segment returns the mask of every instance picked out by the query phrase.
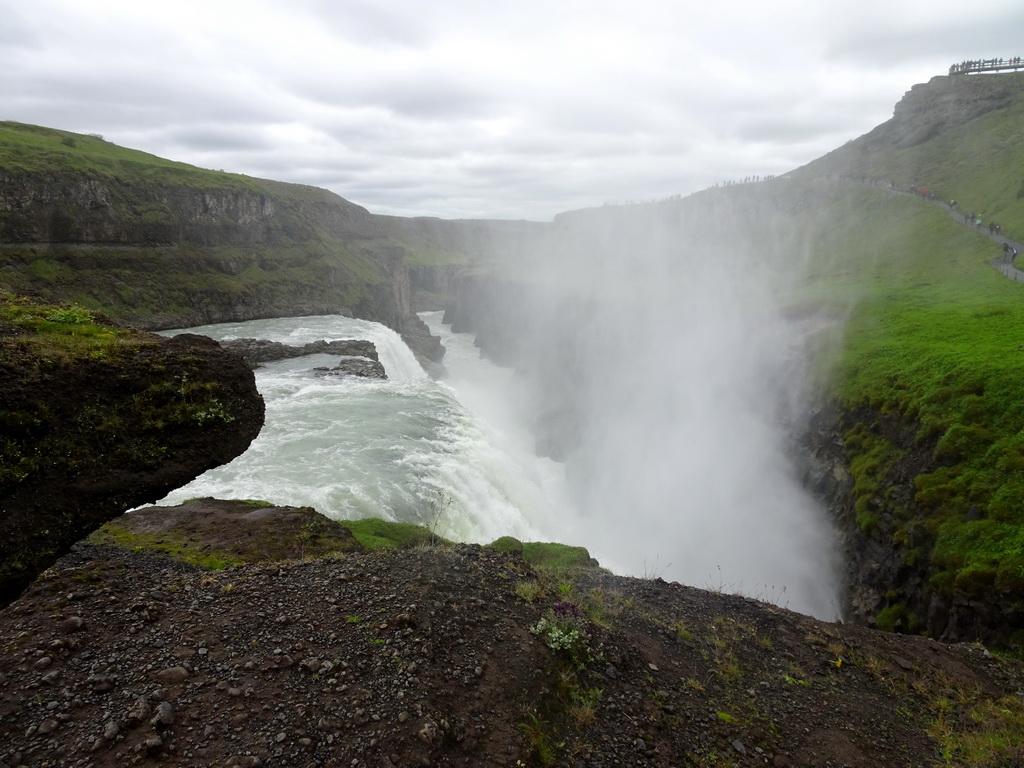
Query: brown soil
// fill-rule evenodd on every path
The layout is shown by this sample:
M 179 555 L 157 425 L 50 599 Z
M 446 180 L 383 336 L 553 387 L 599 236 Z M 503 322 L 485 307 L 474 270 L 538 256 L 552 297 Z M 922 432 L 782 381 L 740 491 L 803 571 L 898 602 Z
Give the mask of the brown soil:
M 520 556 L 473 545 L 420 546 L 401 550 L 356 551 L 316 559 L 208 571 L 126 548 L 80 544 L 0 614 L 0 766 L 116 766 L 157 763 L 186 766 L 755 766 L 833 766 L 1024 765 L 1024 748 L 1018 728 L 1024 721 L 1024 670 L 1020 663 L 992 656 L 980 646 L 952 645 L 812 619 L 762 602 L 651 580 L 616 577 L 596 568 L 558 572 L 533 570 Z M 591 622 L 572 651 L 549 649 L 546 635 L 530 632 L 554 605 L 579 605 Z M 993 736 L 983 749 L 974 746 L 977 735 Z M 226 508 L 221 524 L 239 513 Z

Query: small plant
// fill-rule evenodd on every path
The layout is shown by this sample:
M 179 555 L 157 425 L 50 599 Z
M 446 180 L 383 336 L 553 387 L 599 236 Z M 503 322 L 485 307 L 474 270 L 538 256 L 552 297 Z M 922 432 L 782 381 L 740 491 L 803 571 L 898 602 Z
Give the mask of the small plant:
M 194 416 L 195 420 L 201 425 L 211 420 L 218 419 L 226 423 L 232 423 L 236 418 L 228 412 L 220 401 L 215 397 L 209 399 L 207 407 L 195 411 Z
M 431 503 L 431 523 L 427 526 L 430 533 L 431 543 L 435 544 L 443 542 L 444 540 L 439 531 L 440 523 L 442 516 L 452 503 L 453 499 L 442 490 L 438 489 L 436 498 Z
M 518 582 L 515 587 L 515 591 L 516 595 L 528 603 L 532 603 L 544 595 L 544 589 L 537 580 L 527 580 Z
M 71 307 L 57 307 L 48 312 L 45 316 L 44 319 L 50 322 L 65 324 L 80 324 L 91 323 L 94 319 L 93 315 L 90 311 L 80 307 L 73 306 Z
M 555 765 L 557 754 L 548 734 L 549 727 L 536 713 L 528 713 L 524 722 L 519 724 L 519 728 L 527 738 L 533 748 L 534 754 L 540 765 L 547 767 Z
M 589 620 L 578 606 L 570 602 L 558 602 L 530 630 L 533 634 L 543 637 L 545 644 L 553 651 L 567 653 L 579 667 L 596 658 L 597 654 L 591 645 L 592 637 Z
M 588 689 L 574 688 L 570 691 L 570 703 L 569 712 L 571 717 L 578 727 L 584 727 L 590 724 L 596 716 L 598 705 L 603 693 L 602 689 L 593 687 Z
M 680 621 L 676 621 L 671 628 L 677 639 L 686 643 L 691 643 L 695 638 L 684 622 Z

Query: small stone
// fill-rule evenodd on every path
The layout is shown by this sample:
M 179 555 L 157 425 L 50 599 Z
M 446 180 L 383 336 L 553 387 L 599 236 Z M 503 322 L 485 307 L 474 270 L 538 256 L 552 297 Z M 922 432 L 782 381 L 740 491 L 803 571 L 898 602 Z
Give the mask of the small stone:
M 188 678 L 189 674 L 188 670 L 181 666 L 177 666 L 164 669 L 157 673 L 156 677 L 159 682 L 165 685 L 170 685 L 179 684 L 183 682 Z
M 174 710 L 170 703 L 166 702 L 162 702 L 156 707 L 156 712 L 150 723 L 156 727 L 162 726 L 166 727 L 174 723 Z
M 140 723 L 148 717 L 150 713 L 150 709 L 148 703 L 144 697 L 139 697 L 134 703 L 127 713 L 125 717 L 130 726 L 134 727 Z
M 617 669 L 612 665 L 608 665 L 604 673 L 608 678 L 613 679 L 617 679 Z
M 119 733 L 120 729 L 116 722 L 110 720 L 104 728 L 103 738 L 109 741 L 113 741 Z
M 36 661 L 33 665 L 35 669 L 41 670 L 47 668 L 52 662 L 52 658 L 48 656 L 43 656 Z
M 398 714 L 398 719 L 400 723 L 406 723 L 410 717 L 410 715 L 407 711 L 403 711 Z
M 36 729 L 36 733 L 39 735 L 47 735 L 58 729 L 58 721 L 54 719 L 49 718 L 42 721 Z
M 91 686 L 93 691 L 97 693 L 103 693 L 108 692 L 116 686 L 112 675 L 92 675 L 86 680 Z
M 85 624 L 84 620 L 78 616 L 70 616 L 61 623 L 60 628 L 61 631 L 67 633 L 72 633 L 80 631 L 84 628 Z
M 735 750 L 740 754 L 746 754 L 746 747 L 739 739 L 732 741 L 732 745 Z
M 438 745 L 443 739 L 443 735 L 437 723 L 432 720 L 428 719 L 424 723 L 418 733 L 420 740 L 429 745 Z
M 285 732 L 283 731 L 277 733 L 275 740 L 278 743 L 282 743 L 287 737 Z

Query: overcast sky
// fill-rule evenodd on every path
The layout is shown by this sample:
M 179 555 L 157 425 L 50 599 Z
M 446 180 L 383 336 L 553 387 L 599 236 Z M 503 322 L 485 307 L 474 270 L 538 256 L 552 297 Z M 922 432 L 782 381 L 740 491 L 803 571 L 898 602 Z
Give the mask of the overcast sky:
M 378 214 L 547 219 L 558 212 L 608 202 L 651 199 L 692 192 L 725 180 L 784 173 L 858 136 L 887 119 L 905 91 L 966 59 L 1024 55 L 1024 4 L 1019 0 L 734 0 L 730 3 L 684 0 L 191 0 L 0 0 L 0 118 L 101 135 L 116 143 L 204 167 L 326 187 Z

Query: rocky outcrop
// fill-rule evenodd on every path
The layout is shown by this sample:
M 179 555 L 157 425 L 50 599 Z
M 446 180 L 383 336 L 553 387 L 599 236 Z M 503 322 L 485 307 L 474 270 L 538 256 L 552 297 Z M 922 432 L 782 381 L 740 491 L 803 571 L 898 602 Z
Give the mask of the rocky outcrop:
M 880 165 L 875 161 L 878 153 L 917 146 L 988 113 L 1008 107 L 1024 95 L 1024 73 L 991 74 L 946 76 L 933 77 L 928 83 L 914 85 L 895 106 L 893 117 L 862 136 L 810 163 L 792 174 L 805 176 L 844 175 L 855 178 L 878 177 L 893 181 L 902 174 L 915 181 L 928 170 L 911 166 L 902 168 L 900 158 L 888 155 Z
M 0 616 L 0 764 L 11 766 L 95 765 L 228 766 L 626 766 L 914 767 L 938 764 L 1019 767 L 1024 704 L 1024 664 L 973 645 L 951 645 L 818 620 L 754 600 L 652 579 L 623 578 L 592 567 L 541 566 L 497 546 L 439 545 L 427 534 L 418 545 L 311 558 L 331 529 L 305 510 L 261 509 L 237 501 L 222 511 L 205 499 L 186 508 L 145 512 L 144 534 L 121 540 L 122 547 L 79 545 Z M 194 554 L 216 553 L 224 561 L 255 559 L 271 563 L 209 570 L 179 563 L 181 541 Z
M 875 128 L 860 140 L 865 151 L 875 151 L 888 147 L 903 148 L 922 143 L 953 127 L 967 123 L 983 114 L 1006 107 L 1024 92 L 1024 77 L 999 74 L 974 76 L 936 76 L 927 83 L 914 85 L 895 106 L 893 118 Z
M 319 367 L 312 369 L 320 375 L 333 375 L 352 376 L 363 378 L 386 379 L 387 375 L 373 343 L 365 340 L 336 340 L 332 341 L 320 340 L 302 345 L 289 345 L 269 340 L 247 338 L 219 342 L 222 347 L 242 356 L 252 368 L 259 367 L 261 363 L 316 354 L 334 354 L 344 356 L 334 368 Z
M 313 369 L 315 374 L 323 376 L 335 376 L 364 378 L 385 380 L 387 376 L 383 365 L 378 361 L 361 358 L 343 358 L 335 367 L 317 367 Z
M 85 535 L 127 509 L 158 500 L 172 490 L 245 451 L 263 425 L 264 406 L 252 373 L 243 360 L 205 337 L 185 334 L 169 339 L 147 333 L 110 329 L 77 340 L 48 343 L 15 324 L 0 323 L 0 413 L 3 419 L 3 439 L 0 443 L 0 606 L 9 602 L 37 575 Z M 107 344 L 93 341 L 109 337 Z

